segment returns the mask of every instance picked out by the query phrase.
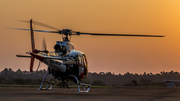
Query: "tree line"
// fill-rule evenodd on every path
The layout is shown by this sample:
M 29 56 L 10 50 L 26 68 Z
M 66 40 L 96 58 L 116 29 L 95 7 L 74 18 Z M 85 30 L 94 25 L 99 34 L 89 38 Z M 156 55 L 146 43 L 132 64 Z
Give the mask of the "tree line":
M 137 86 L 165 86 L 165 82 L 162 80 L 180 80 L 180 73 L 176 71 L 177 72 L 172 71 L 168 72 L 162 71 L 162 72 L 154 74 L 152 73 L 148 73 L 144 72 L 143 74 L 131 73 L 128 72 L 124 74 L 116 74 L 109 72 L 105 73 L 103 72 L 98 73 L 94 72 L 94 73 L 89 72 L 87 77 L 81 81 L 85 82 L 83 83 L 86 83 L 97 86 Z M 22 71 L 19 69 L 15 71 L 10 68 L 6 68 L 0 72 L 0 84 L 22 84 L 35 85 L 40 84 L 40 79 L 42 79 L 48 72 L 44 69 L 45 70 L 40 70 L 33 73 L 29 73 L 29 71 Z M 52 78 L 52 76 L 48 76 L 47 80 L 48 79 Z

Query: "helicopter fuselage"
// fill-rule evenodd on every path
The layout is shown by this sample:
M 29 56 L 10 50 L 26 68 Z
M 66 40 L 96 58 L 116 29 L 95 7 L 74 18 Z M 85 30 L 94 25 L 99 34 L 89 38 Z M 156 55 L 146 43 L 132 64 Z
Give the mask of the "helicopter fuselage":
M 58 53 L 54 52 L 49 52 L 49 54 L 42 53 L 42 52 L 37 54 L 33 53 L 30 53 L 31 55 L 44 63 L 48 66 L 48 71 L 50 74 L 51 72 L 53 76 L 57 78 L 60 77 L 65 80 L 66 79 L 70 79 L 69 76 L 69 75 L 73 75 L 77 77 L 77 78 L 81 80 L 82 79 L 86 77 L 88 73 L 88 67 L 86 55 L 82 52 L 75 50 L 71 50 L 71 51 L 66 53 L 69 53 L 62 56 L 59 56 Z M 60 45 L 67 47 L 66 49 L 67 51 L 74 48 L 68 45 L 73 45 L 70 43 L 65 43 L 62 45 L 63 41 L 62 43 L 58 41 L 57 43 L 61 43 Z

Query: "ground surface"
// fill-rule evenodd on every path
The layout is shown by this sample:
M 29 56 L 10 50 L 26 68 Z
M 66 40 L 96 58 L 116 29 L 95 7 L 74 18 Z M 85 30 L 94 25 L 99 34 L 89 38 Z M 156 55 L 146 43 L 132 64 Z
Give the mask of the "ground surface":
M 65 88 L 54 88 L 50 90 L 44 90 L 38 91 L 37 89 L 39 88 L 31 87 L 0 87 L 0 101 L 180 101 L 180 88 L 175 88 L 155 87 L 128 87 L 108 88 L 91 88 L 89 92 L 87 93 L 77 93 L 77 88 L 73 88 L 69 89 Z

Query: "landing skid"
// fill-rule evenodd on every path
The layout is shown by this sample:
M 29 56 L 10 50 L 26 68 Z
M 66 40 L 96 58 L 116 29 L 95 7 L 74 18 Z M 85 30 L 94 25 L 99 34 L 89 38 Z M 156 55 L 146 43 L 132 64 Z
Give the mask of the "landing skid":
M 37 90 L 45 90 L 52 89 L 54 83 L 50 82 L 54 79 L 56 78 L 53 78 L 48 81 L 44 81 L 46 80 L 44 79 L 49 75 L 53 73 L 48 73 L 50 74 L 47 74 L 44 76 L 42 82 L 41 80 L 41 85 L 39 89 Z M 91 85 L 82 83 L 79 83 L 79 81 L 76 76 L 72 75 L 68 75 L 76 79 L 78 89 L 78 93 L 83 92 L 89 92 Z M 69 85 L 65 82 L 62 82 L 58 84 L 60 87 L 60 88 L 66 86 L 70 89 Z M 47 82 L 47 87 L 46 88 L 42 88 L 42 87 L 44 83 L 45 82 Z M 81 91 L 79 86 L 83 86 L 83 90 Z M 85 89 L 86 85 L 88 87 L 87 90 Z M 50 83 L 51 85 L 49 88 Z
M 81 83 L 78 82 L 79 81 L 76 76 L 72 75 L 68 75 L 71 76 L 75 78 L 77 82 L 78 92 L 78 93 L 83 92 L 89 92 L 91 85 L 87 84 Z M 81 91 L 79 85 L 83 86 L 83 91 Z M 85 85 L 86 86 L 88 87 L 86 91 L 85 89 Z
M 49 79 L 51 80 L 48 81 L 44 81 L 46 80 L 45 79 L 48 75 L 52 74 L 51 72 L 50 74 L 46 74 L 43 78 L 42 82 L 41 80 L 41 85 L 39 89 L 37 90 L 45 90 L 52 89 L 54 83 L 50 82 L 54 79 L 56 78 Z M 42 87 L 44 83 L 45 82 L 47 82 L 47 84 L 46 88 L 42 88 Z M 50 88 L 49 85 L 49 84 L 51 84 Z

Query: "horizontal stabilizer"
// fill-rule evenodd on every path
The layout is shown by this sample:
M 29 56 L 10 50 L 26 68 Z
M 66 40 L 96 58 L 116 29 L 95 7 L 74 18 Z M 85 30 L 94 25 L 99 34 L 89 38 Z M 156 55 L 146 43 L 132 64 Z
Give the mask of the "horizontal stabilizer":
M 21 55 L 15 55 L 18 57 L 30 58 L 31 58 L 31 56 Z

